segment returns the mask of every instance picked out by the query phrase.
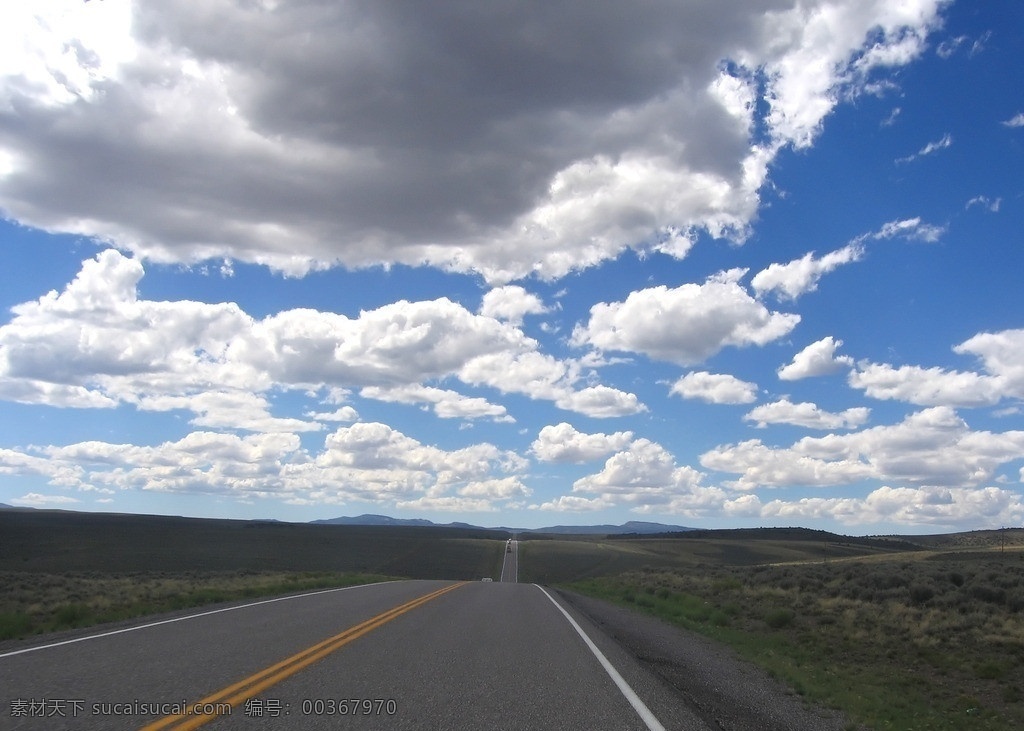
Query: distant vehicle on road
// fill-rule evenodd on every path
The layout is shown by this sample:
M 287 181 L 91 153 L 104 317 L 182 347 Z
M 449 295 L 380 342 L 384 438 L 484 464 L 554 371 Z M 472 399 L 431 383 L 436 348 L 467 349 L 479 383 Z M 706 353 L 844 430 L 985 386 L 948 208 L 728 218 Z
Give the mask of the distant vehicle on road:
M 490 577 L 484 577 L 483 579 L 482 577 L 482 582 L 491 582 L 494 580 Z

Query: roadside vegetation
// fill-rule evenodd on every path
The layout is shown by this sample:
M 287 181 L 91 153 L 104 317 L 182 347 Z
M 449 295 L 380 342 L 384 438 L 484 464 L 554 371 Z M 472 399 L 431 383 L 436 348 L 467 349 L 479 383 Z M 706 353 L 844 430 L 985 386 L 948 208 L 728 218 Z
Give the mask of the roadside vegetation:
M 1024 728 L 1024 530 L 989 531 L 933 536 L 854 538 L 801 529 L 749 529 L 726 531 L 697 531 L 659 536 L 519 536 L 520 582 L 558 585 L 646 612 L 725 643 L 782 681 L 808 701 L 835 707 L 866 729 L 907 731 L 976 729 L 983 731 Z M 302 525 L 281 523 L 65 513 L 58 511 L 0 511 L 0 641 L 219 603 L 398 578 L 499 579 L 507 532 L 456 528 Z
M 121 574 L 108 574 L 100 572 L 47 574 L 22 572 L 0 572 L 0 583 L 4 588 L 0 598 L 0 640 L 23 638 L 35 634 L 76 628 L 218 603 L 363 584 L 392 578 L 379 575 L 325 572 L 283 572 L 264 573 L 242 571 L 238 572 L 195 572 L 175 573 L 153 572 Z
M 837 708 L 868 728 L 907 731 L 939 729 L 1024 729 L 1024 550 L 1014 545 L 1007 551 L 992 547 L 950 551 L 927 550 L 836 560 L 784 564 L 738 565 L 702 564 L 689 568 L 645 568 L 611 576 L 583 578 L 567 588 L 642 610 L 727 644 L 811 701 Z
M 377 581 L 385 578 L 476 579 L 500 576 L 507 532 L 497 531 L 419 527 L 309 525 L 263 521 L 204 520 L 173 517 L 0 510 L 0 641 L 219 603 Z

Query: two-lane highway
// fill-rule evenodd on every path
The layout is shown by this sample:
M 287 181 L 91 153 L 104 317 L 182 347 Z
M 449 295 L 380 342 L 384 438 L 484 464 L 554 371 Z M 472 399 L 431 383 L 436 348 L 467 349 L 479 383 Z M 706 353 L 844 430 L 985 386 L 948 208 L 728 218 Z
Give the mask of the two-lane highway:
M 506 549 L 500 581 L 518 583 L 518 540 L 511 538 L 506 542 Z
M 553 593 L 535 585 L 501 582 L 400 581 L 260 602 L 63 644 L 25 648 L 0 655 L 1 729 L 180 729 L 204 726 L 221 729 L 340 728 L 381 729 L 612 729 L 705 728 L 668 689 L 586 621 L 563 608 Z

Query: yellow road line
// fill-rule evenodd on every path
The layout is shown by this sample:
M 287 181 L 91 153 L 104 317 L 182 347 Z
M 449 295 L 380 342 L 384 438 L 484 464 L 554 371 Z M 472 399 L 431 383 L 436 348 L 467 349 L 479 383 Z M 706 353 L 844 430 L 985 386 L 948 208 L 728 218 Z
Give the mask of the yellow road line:
M 345 645 L 396 618 L 466 583 L 460 582 L 435 591 L 388 610 L 302 651 L 194 703 L 189 708 L 211 708 L 211 712 L 184 713 L 168 716 L 144 727 L 140 731 L 155 731 L 172 728 L 181 731 L 198 728 L 216 718 L 220 711 L 212 708 L 237 707 L 253 696 L 293 675 L 309 665 L 341 648 Z

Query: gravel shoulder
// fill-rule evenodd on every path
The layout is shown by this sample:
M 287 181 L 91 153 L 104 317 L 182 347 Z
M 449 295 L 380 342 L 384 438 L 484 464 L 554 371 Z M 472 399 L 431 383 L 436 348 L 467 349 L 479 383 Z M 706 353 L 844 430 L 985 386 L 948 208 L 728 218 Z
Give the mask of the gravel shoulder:
M 765 671 L 740 657 L 728 647 L 653 617 L 620 606 L 572 592 L 559 590 L 559 596 L 599 627 L 678 693 L 682 702 L 711 728 L 726 731 L 844 731 L 858 727 L 838 712 L 808 704 L 785 685 L 767 675 Z

